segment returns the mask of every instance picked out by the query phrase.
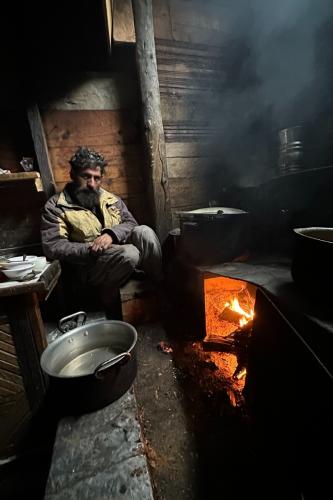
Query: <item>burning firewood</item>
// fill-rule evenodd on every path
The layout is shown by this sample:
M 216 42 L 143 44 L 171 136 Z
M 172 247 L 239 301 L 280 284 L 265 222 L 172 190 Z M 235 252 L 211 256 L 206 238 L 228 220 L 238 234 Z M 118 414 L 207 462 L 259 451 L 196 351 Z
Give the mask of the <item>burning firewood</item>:
M 244 336 L 251 335 L 253 326 L 253 319 L 251 319 L 244 325 L 235 332 L 236 333 L 240 335 L 243 335 L 244 333 Z
M 204 339 L 204 346 L 205 350 L 231 351 L 235 351 L 247 348 L 252 331 L 253 322 L 252 320 L 243 326 L 239 328 L 229 335 L 224 337 L 220 335 L 211 335 L 207 338 Z
M 238 323 L 240 326 L 244 326 L 248 321 L 253 319 L 254 313 L 253 309 L 247 311 L 241 306 L 237 297 L 234 297 L 229 301 L 225 303 L 225 308 L 220 316 L 220 320 L 226 320 L 232 322 Z
M 238 380 L 242 379 L 246 374 L 246 367 L 242 366 L 239 363 L 233 375 L 233 379 Z
M 223 321 L 227 321 L 236 325 L 239 325 L 241 320 L 243 316 L 244 315 L 239 312 L 234 310 L 227 306 L 228 307 L 225 307 L 221 314 L 219 316 L 219 320 Z

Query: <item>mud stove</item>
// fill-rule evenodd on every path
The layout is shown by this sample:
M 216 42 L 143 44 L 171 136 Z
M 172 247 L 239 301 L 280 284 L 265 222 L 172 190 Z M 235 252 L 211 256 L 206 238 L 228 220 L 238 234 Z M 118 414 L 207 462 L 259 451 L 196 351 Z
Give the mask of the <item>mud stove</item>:
M 225 378 L 225 387 L 233 406 L 241 406 L 248 417 L 256 447 L 271 471 L 271 493 L 267 492 L 267 498 L 284 498 L 307 499 L 325 498 L 331 489 L 329 467 L 331 448 L 333 337 L 333 314 L 328 303 L 318 304 L 296 287 L 291 278 L 289 262 L 236 262 L 211 266 L 190 266 L 183 263 L 179 264 L 177 272 L 179 286 L 177 295 L 188 334 L 200 343 L 200 349 L 209 351 L 212 360 Z

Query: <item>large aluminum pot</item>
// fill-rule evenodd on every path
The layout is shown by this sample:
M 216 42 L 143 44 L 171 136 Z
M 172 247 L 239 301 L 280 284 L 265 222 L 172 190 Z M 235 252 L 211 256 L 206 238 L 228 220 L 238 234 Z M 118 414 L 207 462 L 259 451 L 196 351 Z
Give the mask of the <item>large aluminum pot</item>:
M 298 228 L 294 229 L 295 243 L 291 270 L 294 281 L 303 288 L 304 291 L 323 300 L 327 299 L 331 300 L 331 290 L 333 279 L 333 228 L 329 227 L 306 227 L 304 228 Z
M 42 370 L 48 375 L 50 382 L 50 392 L 52 396 L 65 412 L 75 414 L 83 413 L 97 410 L 116 400 L 130 388 L 135 378 L 137 370 L 136 352 L 137 334 L 136 329 L 130 324 L 120 321 L 103 320 L 85 324 L 86 313 L 82 311 L 61 319 L 58 325 L 59 330 L 64 332 L 64 326 L 70 320 L 83 318 L 82 324 L 63 334 L 47 346 L 42 354 L 40 362 Z

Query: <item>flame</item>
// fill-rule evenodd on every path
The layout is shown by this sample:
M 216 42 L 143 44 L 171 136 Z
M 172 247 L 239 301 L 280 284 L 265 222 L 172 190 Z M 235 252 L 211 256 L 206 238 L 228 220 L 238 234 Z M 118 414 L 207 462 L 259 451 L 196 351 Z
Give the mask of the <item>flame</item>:
M 242 327 L 248 323 L 254 316 L 254 310 L 250 308 L 250 312 L 246 312 L 240 305 L 237 297 L 233 298 L 232 298 L 230 302 L 225 302 L 225 307 L 229 307 L 232 310 L 236 312 L 240 315 L 242 316 L 239 321 L 240 328 L 241 327 Z

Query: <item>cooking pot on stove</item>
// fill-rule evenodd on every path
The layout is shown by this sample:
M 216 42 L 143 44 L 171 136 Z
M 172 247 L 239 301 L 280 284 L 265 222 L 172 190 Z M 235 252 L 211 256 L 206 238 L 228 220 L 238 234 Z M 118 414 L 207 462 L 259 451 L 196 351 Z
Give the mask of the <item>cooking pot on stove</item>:
M 55 340 L 49 344 L 42 354 L 40 362 L 42 370 L 49 376 L 51 398 L 61 406 L 60 411 L 73 414 L 78 414 L 97 410 L 113 402 L 125 393 L 131 386 L 135 378 L 137 370 L 136 352 L 137 332 L 133 326 L 122 321 L 108 320 L 97 321 L 86 324 L 86 313 L 81 311 L 61 319 L 58 324 L 58 328 L 62 334 Z M 78 320 L 82 318 L 81 324 L 66 332 L 65 325 L 69 325 L 69 320 Z
M 177 212 L 180 222 L 180 250 L 183 256 L 196 264 L 215 264 L 232 260 L 246 253 L 248 244 L 249 232 L 249 213 L 239 209 L 228 207 L 209 207 L 187 211 L 181 211 Z
M 313 295 L 320 297 L 324 300 L 328 297 L 331 301 L 331 292 L 333 280 L 333 228 L 329 227 L 306 227 L 304 228 L 296 228 L 293 230 L 295 239 L 293 254 L 291 271 L 294 281 L 306 291 Z

